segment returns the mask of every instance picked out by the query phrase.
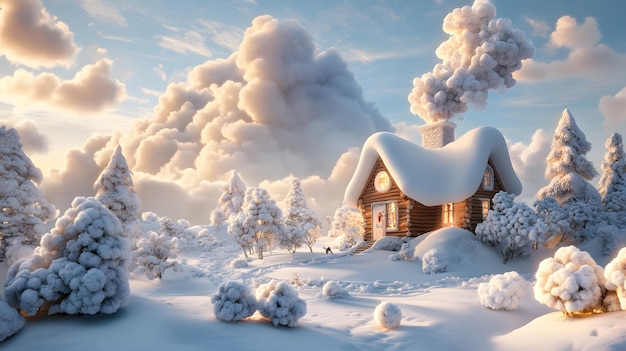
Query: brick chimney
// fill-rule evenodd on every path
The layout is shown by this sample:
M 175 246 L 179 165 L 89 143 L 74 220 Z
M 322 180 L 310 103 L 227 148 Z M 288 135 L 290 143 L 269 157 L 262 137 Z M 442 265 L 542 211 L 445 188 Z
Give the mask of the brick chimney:
M 422 147 L 426 149 L 436 149 L 444 147 L 447 144 L 455 140 L 454 131 L 456 127 L 456 124 L 448 121 L 441 121 L 439 122 L 426 124 L 418 127 L 418 128 L 422 134 Z

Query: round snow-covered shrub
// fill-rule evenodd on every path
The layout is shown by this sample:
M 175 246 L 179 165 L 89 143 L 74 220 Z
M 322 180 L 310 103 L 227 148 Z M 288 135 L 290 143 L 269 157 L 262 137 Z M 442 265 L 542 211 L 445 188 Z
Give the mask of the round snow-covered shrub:
M 607 264 L 604 271 L 604 275 L 606 279 L 606 288 L 610 290 L 615 290 L 622 310 L 626 310 L 626 248 L 621 248 L 616 257 Z
M 399 251 L 403 245 L 402 239 L 394 236 L 384 236 L 376 241 L 372 247 L 373 250 L 396 251 Z
M 391 302 L 383 301 L 376 307 L 373 314 L 375 320 L 379 326 L 389 329 L 393 329 L 397 328 L 400 324 L 402 317 L 402 313 L 400 309 L 396 304 Z
M 602 290 L 605 284 L 604 271 L 593 259 L 588 252 L 581 251 L 573 245 L 557 249 L 553 258 L 546 258 L 541 262 L 535 275 L 534 295 L 536 300 L 543 304 L 567 314 L 585 311 L 601 304 Z
M 344 288 L 340 286 L 337 282 L 333 281 L 329 281 L 324 284 L 322 291 L 323 296 L 330 298 L 337 298 L 342 297 L 348 295 L 348 291 Z
M 250 288 L 246 285 L 240 282 L 234 281 L 229 281 L 224 283 L 220 284 L 215 294 L 212 296 L 211 301 L 213 304 L 215 317 L 221 320 L 228 321 L 237 321 L 252 316 L 256 310 L 257 302 L 256 298 L 251 292 Z
M 4 341 L 4 340 L 20 331 L 23 327 L 25 322 L 25 318 L 19 314 L 17 310 L 11 307 L 4 301 L 0 300 L 0 342 Z
M 236 269 L 247 268 L 248 266 L 248 261 L 244 259 L 236 259 L 232 261 L 230 266 L 231 266 L 232 269 Z
M 276 326 L 282 325 L 291 327 L 295 327 L 298 320 L 306 314 L 307 310 L 307 305 L 305 301 L 299 298 L 298 294 L 290 284 L 284 281 L 275 281 L 260 285 L 256 291 L 257 304 L 258 310 L 263 317 L 268 319 Z
M 478 294 L 481 305 L 487 308 L 495 310 L 516 310 L 521 300 L 525 293 L 527 287 L 527 283 L 525 279 L 515 271 L 511 271 L 503 274 L 494 275 L 488 283 L 481 283 L 478 287 Z
M 448 267 L 448 263 L 443 254 L 438 249 L 434 248 L 425 253 L 422 258 L 422 269 L 425 274 L 441 273 L 446 272 Z

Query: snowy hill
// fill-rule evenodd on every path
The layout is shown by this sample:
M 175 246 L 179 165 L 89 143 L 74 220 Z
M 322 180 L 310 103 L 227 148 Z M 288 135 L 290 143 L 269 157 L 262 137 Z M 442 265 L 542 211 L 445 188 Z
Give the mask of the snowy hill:
M 412 240 L 409 245 L 418 256 L 434 248 L 440 250 L 449 261 L 448 273 L 423 274 L 420 261 L 390 260 L 394 252 L 374 249 L 352 256 L 345 252 L 326 255 L 323 250 L 328 238 L 324 237 L 314 247 L 313 254 L 301 249 L 294 254 L 278 249 L 261 260 L 251 257 L 246 268 L 231 269 L 231 262 L 244 256 L 240 248 L 223 235 L 218 237 L 221 243 L 204 252 L 192 248 L 179 256 L 184 268 L 181 272 L 167 271 L 162 280 L 150 280 L 131 274 L 131 297 L 129 305 L 113 315 L 73 316 L 43 316 L 27 320 L 24 329 L 1 344 L 3 350 L 113 350 L 204 350 L 208 349 L 251 350 L 267 349 L 336 350 L 478 349 L 483 350 L 543 349 L 556 350 L 586 349 L 601 350 L 626 348 L 625 311 L 579 318 L 569 318 L 533 300 L 530 282 L 519 308 L 513 311 L 493 311 L 481 306 L 477 294 L 477 284 L 490 280 L 490 275 L 515 270 L 531 281 L 538 261 L 553 254 L 547 250 L 535 251 L 530 259 L 517 258 L 504 265 L 496 252 L 480 243 L 469 232 L 449 227 Z M 236 279 L 254 286 L 276 279 L 294 281 L 296 276 L 300 284 L 296 291 L 306 302 L 308 311 L 295 328 L 275 327 L 257 314 L 237 323 L 219 321 L 213 314 L 211 299 L 221 281 Z M 381 301 L 389 301 L 399 305 L 403 316 L 399 328 L 391 330 L 383 329 L 374 322 L 373 311 Z M 322 295 L 322 285 L 331 279 L 348 292 L 345 296 L 331 299 Z

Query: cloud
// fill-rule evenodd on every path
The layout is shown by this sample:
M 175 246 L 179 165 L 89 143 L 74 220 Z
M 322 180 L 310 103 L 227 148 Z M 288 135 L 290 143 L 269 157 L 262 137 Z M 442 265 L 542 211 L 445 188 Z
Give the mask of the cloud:
M 595 18 L 587 17 L 581 25 L 577 24 L 576 19 L 569 16 L 564 16 L 557 21 L 555 30 L 551 33 L 548 47 L 568 49 L 568 55 L 565 59 L 548 62 L 542 62 L 531 60 L 525 61 L 521 70 L 513 76 L 520 81 L 531 82 L 539 82 L 572 77 L 581 77 L 590 81 L 598 82 L 624 80 L 626 76 L 626 72 L 623 68 L 626 64 L 626 55 L 621 55 L 609 47 L 599 42 L 601 36 Z
M 82 173 L 83 183 L 91 185 L 98 173 L 94 168 L 106 167 L 107 157 L 119 143 L 134 174 L 139 197 L 148 202 L 143 208 L 156 208 L 163 215 L 182 217 L 199 224 L 208 222 L 208 214 L 215 207 L 221 184 L 227 180 L 232 170 L 236 169 L 248 186 L 268 185 L 282 192 L 290 175 L 302 179 L 305 191 L 318 197 L 311 202 L 330 215 L 343 200 L 343 193 L 358 158 L 358 149 L 369 135 L 378 131 L 393 131 L 390 123 L 372 104 L 364 100 L 362 91 L 346 63 L 335 50 L 321 51 L 316 48 L 312 37 L 295 21 L 279 21 L 268 16 L 262 16 L 253 20 L 252 25 L 246 30 L 237 52 L 226 59 L 209 60 L 193 68 L 184 82 L 171 83 L 160 97 L 152 118 L 137 120 L 127 132 L 112 137 L 106 142 L 97 142 L 98 148 L 88 147 L 68 154 L 64 168 L 51 174 L 42 186 L 51 202 L 58 203 L 47 192 L 48 187 L 71 192 L 77 189 L 70 171 L 85 161 L 91 176 Z M 169 195 L 181 202 L 173 206 Z M 284 194 L 273 194 L 279 200 Z
M 65 111 L 69 111 L 77 113 L 96 113 L 113 106 L 124 98 L 126 94 L 125 85 L 111 77 L 111 67 L 113 63 L 110 59 L 102 59 L 94 64 L 84 66 L 71 80 L 62 81 L 55 75 L 51 73 L 43 73 L 36 75 L 23 69 L 16 70 L 13 75 L 0 78 L 0 101 L 21 108 L 29 109 L 34 108 L 38 105 Z
M 93 18 L 101 21 L 107 23 L 113 24 L 118 26 L 127 27 L 127 20 L 113 4 L 105 2 L 104 0 L 82 0 L 80 4 L 83 9 Z
M 0 56 L 4 55 L 10 62 L 22 64 L 33 68 L 44 67 L 50 67 L 58 65 L 69 66 L 73 61 L 79 49 L 74 42 L 74 35 L 67 25 L 48 13 L 40 0 L 4 0 L 0 12 Z
M 618 125 L 626 123 L 626 86 L 613 96 L 604 96 L 600 99 L 599 106 L 599 110 L 603 115 L 605 119 L 604 122 L 605 126 L 609 128 L 616 128 Z
M 550 29 L 549 25 L 545 22 L 527 17 L 523 17 L 530 26 L 531 26 L 533 30 L 533 34 L 536 36 L 542 37 L 547 37 L 549 33 Z
M 511 161 L 514 169 L 521 181 L 523 186 L 523 190 L 519 200 L 525 201 L 532 205 L 536 198 L 537 191 L 547 183 L 544 174 L 547 166 L 546 159 L 551 147 L 551 136 L 542 129 L 539 129 L 534 132 L 528 145 L 521 142 L 512 143 L 507 140 Z
M 211 57 L 212 53 L 205 43 L 205 37 L 202 32 L 195 30 L 184 30 L 180 28 L 169 26 L 165 27 L 172 32 L 172 35 L 159 35 L 155 37 L 158 41 L 158 45 L 163 48 L 182 54 L 186 54 L 190 53 L 206 57 Z
M 16 129 L 20 138 L 20 142 L 22 143 L 24 151 L 28 153 L 47 153 L 49 146 L 48 141 L 48 137 L 40 131 L 38 125 L 34 120 L 26 118 L 11 118 L 11 119 L 0 121 L 0 125 L 4 125 L 8 127 Z

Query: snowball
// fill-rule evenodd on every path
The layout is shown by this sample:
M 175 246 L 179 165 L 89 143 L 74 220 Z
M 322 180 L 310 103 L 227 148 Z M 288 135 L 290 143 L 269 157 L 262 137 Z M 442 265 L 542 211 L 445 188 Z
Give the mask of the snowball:
M 422 258 L 422 269 L 425 274 L 442 273 L 447 271 L 448 263 L 443 254 L 438 249 L 434 248 L 425 253 Z
M 524 278 L 514 271 L 502 274 L 494 275 L 488 283 L 481 283 L 478 287 L 478 294 L 481 305 L 490 309 L 497 310 L 516 310 L 525 293 L 527 287 L 527 283 Z
M 214 307 L 214 314 L 216 318 L 226 321 L 237 321 L 252 316 L 256 310 L 257 301 L 255 297 L 248 286 L 236 281 L 229 281 L 221 284 L 211 299 Z
M 340 286 L 337 282 L 333 281 L 329 281 L 324 284 L 324 285 L 322 289 L 322 295 L 329 298 L 337 298 L 342 297 L 348 295 L 348 291 L 344 288 Z
M 400 324 L 402 317 L 402 313 L 400 309 L 396 304 L 391 302 L 383 301 L 376 307 L 373 314 L 374 318 L 378 325 L 384 328 L 391 329 L 397 328 Z
M 290 284 L 284 281 L 274 281 L 260 285 L 256 291 L 257 304 L 260 314 L 271 321 L 275 326 L 282 325 L 291 327 L 295 327 L 299 318 L 303 317 L 307 311 L 307 305 L 305 301 L 299 298 L 298 294 Z
M 0 342 L 15 334 L 23 328 L 25 321 L 24 317 L 21 316 L 17 310 L 11 307 L 4 301 L 0 300 Z

